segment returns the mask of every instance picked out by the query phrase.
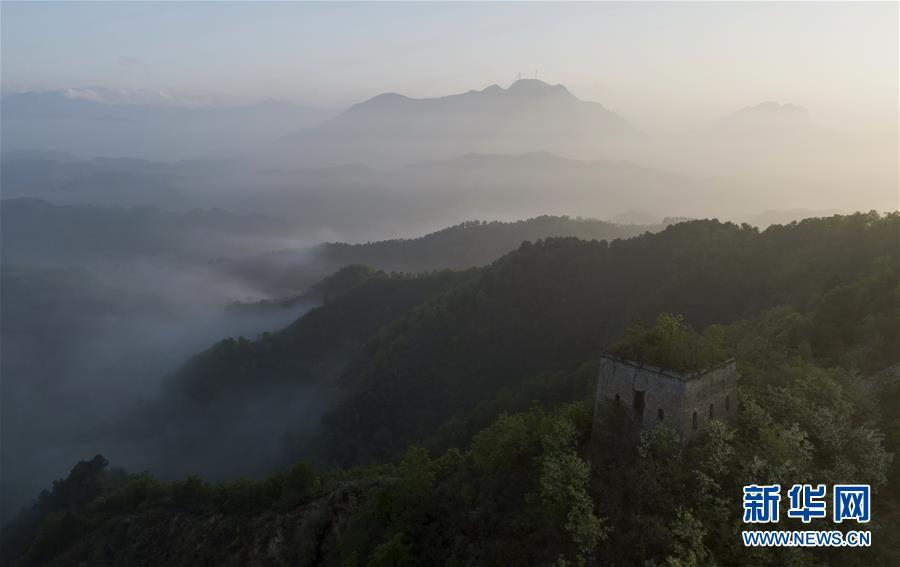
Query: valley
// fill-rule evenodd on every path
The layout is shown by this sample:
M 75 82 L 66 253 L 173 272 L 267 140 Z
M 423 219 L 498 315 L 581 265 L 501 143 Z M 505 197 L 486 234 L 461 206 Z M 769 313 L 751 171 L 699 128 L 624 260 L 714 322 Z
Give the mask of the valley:
M 0 2 L 0 567 L 264 566 L 367 567 L 494 566 L 587 567 L 885 567 L 900 565 L 900 156 L 896 3 L 710 3 Z

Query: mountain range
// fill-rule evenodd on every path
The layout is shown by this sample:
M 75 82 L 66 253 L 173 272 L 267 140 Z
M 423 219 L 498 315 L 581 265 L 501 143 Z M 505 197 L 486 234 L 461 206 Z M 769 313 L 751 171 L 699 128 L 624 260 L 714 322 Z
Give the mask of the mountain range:
M 423 273 L 451 269 L 459 270 L 487 265 L 516 248 L 524 241 L 534 241 L 551 237 L 576 237 L 586 240 L 612 240 L 632 237 L 648 232 L 655 232 L 684 219 L 666 219 L 642 225 L 632 224 L 625 225 L 594 219 L 546 215 L 512 222 L 490 221 L 469 221 L 414 238 L 403 238 L 361 243 L 328 242 L 306 249 L 289 249 L 217 262 L 217 266 L 230 277 L 237 277 L 278 297 L 296 294 L 322 278 L 347 266 L 366 266 L 375 270 L 404 273 Z
M 713 214 L 720 203 L 706 181 L 630 163 L 598 159 L 587 161 L 564 158 L 544 151 L 521 155 L 469 154 L 384 170 L 359 164 L 301 169 L 273 169 L 238 160 L 189 160 L 171 163 L 121 159 L 65 161 L 32 158 L 4 159 L 1 175 L 4 198 L 28 197 L 66 205 L 152 206 L 177 211 L 216 207 L 236 212 L 264 214 L 294 221 L 318 240 L 391 238 L 435 229 L 475 218 L 515 219 L 547 214 L 607 218 L 633 209 L 646 210 L 660 217 L 671 215 Z
M 250 214 L 237 214 L 218 209 L 197 209 L 179 214 L 152 207 L 131 207 L 57 205 L 33 198 L 3 199 L 0 209 L 0 231 L 4 264 L 59 265 L 70 267 L 85 267 L 143 261 L 163 262 L 176 265 L 203 265 L 215 258 L 228 255 L 240 256 L 284 247 L 295 236 L 298 229 L 294 223 L 276 217 Z
M 789 130 L 801 130 L 814 128 L 814 125 L 806 108 L 795 104 L 766 101 L 756 105 L 745 107 L 722 119 L 719 124 L 724 127 L 740 128 L 741 127 L 756 130 L 768 128 L 782 131 Z
M 2 108 L 4 150 L 48 158 L 47 151 L 66 152 L 78 157 L 108 156 L 166 160 L 237 156 L 259 168 L 288 170 L 343 167 L 353 164 L 390 170 L 425 161 L 451 160 L 467 154 L 520 155 L 548 152 L 567 159 L 624 161 L 701 178 L 717 178 L 716 197 L 738 209 L 800 208 L 811 199 L 824 200 L 823 207 L 843 210 L 895 208 L 897 141 L 886 131 L 835 132 L 819 125 L 808 110 L 796 104 L 769 101 L 747 106 L 718 119 L 709 118 L 681 131 L 643 133 L 628 119 L 597 102 L 580 99 L 562 85 L 524 78 L 505 88 L 498 85 L 442 97 L 416 99 L 397 93 L 383 93 L 343 110 L 317 108 L 271 100 L 236 106 L 216 106 L 205 100 L 181 99 L 166 93 L 131 93 L 98 88 L 26 92 L 4 96 Z M 256 179 L 226 178 L 223 185 L 242 190 L 258 187 Z M 658 216 L 677 215 L 702 216 L 706 211 L 656 211 Z M 280 180 L 283 187 L 313 182 L 309 177 L 306 181 Z M 578 213 L 582 211 L 531 210 L 528 215 L 556 212 Z M 851 194 L 840 190 L 850 184 L 859 188 Z M 456 217 L 438 224 L 462 221 Z M 191 203 L 188 209 L 209 203 Z
M 356 161 L 379 167 L 394 167 L 425 160 L 441 159 L 470 152 L 512 154 L 546 151 L 568 157 L 586 159 L 619 155 L 623 146 L 635 143 L 640 137 L 639 132 L 622 117 L 598 103 L 579 99 L 560 84 L 553 85 L 534 79 L 520 79 L 505 89 L 495 84 L 483 89 L 437 98 L 415 99 L 395 93 L 385 93 L 353 106 L 341 114 L 319 125 L 287 135 L 272 146 L 272 153 L 300 164 L 332 165 Z
M 161 96 L 145 97 L 105 88 L 30 91 L 3 96 L 0 106 L 3 124 L 2 143 L 5 150 L 42 149 L 68 152 L 82 158 L 102 156 L 166 160 L 244 154 L 257 151 L 272 140 L 291 131 L 313 125 L 335 114 L 335 110 L 295 104 L 271 99 L 248 105 L 218 106 L 191 101 L 181 104 Z

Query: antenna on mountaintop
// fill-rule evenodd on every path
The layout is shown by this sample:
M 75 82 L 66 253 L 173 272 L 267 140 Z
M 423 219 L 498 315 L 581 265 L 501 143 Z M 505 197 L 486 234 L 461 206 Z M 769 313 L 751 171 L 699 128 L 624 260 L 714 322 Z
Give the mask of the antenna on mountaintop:
M 521 80 L 523 76 L 523 73 L 519 72 L 516 76 L 516 80 Z
M 537 68 L 534 72 L 534 79 L 537 80 L 538 78 L 538 72 Z

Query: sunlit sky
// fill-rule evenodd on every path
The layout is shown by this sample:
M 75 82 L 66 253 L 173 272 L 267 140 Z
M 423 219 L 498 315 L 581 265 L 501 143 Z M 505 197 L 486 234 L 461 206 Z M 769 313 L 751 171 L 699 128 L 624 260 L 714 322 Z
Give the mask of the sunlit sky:
M 2 3 L 2 79 L 4 92 L 51 88 L 98 86 L 136 90 L 159 90 L 231 104 L 273 98 L 321 106 L 344 106 L 388 90 L 416 97 L 438 96 L 498 84 L 505 87 L 522 72 L 552 83 L 563 83 L 578 97 L 598 101 L 643 126 L 686 127 L 765 100 L 803 104 L 818 122 L 835 127 L 888 125 L 896 129 L 898 96 L 898 3 L 489 3 L 122 3 Z

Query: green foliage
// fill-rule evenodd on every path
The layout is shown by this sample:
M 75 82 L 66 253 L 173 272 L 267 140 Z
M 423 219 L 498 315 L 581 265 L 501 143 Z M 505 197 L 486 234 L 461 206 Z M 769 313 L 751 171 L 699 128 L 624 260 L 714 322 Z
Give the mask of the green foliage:
M 322 486 L 321 480 L 312 467 L 303 462 L 299 462 L 281 476 L 282 480 L 279 495 L 282 505 L 288 508 L 305 504 L 314 498 L 321 492 Z
M 26 511 L 3 530 L 2 561 L 7 564 L 14 558 L 23 558 L 26 564 L 42 563 L 65 549 L 79 538 L 89 527 L 85 516 L 89 513 L 89 507 L 98 499 L 119 490 L 128 481 L 128 477 L 119 470 L 109 471 L 107 460 L 100 454 L 88 461 L 79 461 L 72 469 L 66 479 L 54 481 L 52 491 L 43 491 L 31 510 Z
M 214 495 L 214 490 L 211 486 L 196 475 L 192 475 L 181 481 L 174 481 L 171 486 L 172 500 L 176 506 L 186 508 L 194 506 L 204 506 L 208 505 L 213 501 Z
M 411 548 L 406 542 L 406 537 L 402 533 L 398 533 L 375 548 L 366 564 L 367 567 L 411 567 L 417 565 L 414 560 Z
M 664 565 L 668 567 L 715 567 L 716 562 L 711 553 L 704 543 L 705 530 L 702 523 L 693 517 L 688 510 L 680 508 L 677 513 L 677 518 L 671 529 L 674 541 L 673 548 L 673 554 L 666 558 Z
M 543 416 L 541 410 L 535 409 L 530 412 L 511 415 L 503 415 L 493 424 L 476 434 L 472 442 L 471 456 L 474 464 L 479 470 L 489 473 L 497 473 L 510 470 L 524 464 L 524 459 L 533 454 L 539 440 L 539 427 Z
M 700 371 L 710 368 L 724 361 L 728 355 L 723 347 L 724 332 L 720 326 L 710 326 L 702 333 L 697 332 L 684 322 L 683 316 L 666 313 L 661 313 L 652 328 L 640 324 L 629 327 L 623 339 L 613 347 L 612 352 L 622 358 L 656 366 L 665 369 L 688 373 Z
M 92 510 L 101 514 L 113 514 L 131 512 L 147 505 L 152 505 L 160 502 L 169 497 L 169 488 L 164 483 L 145 472 L 130 479 L 124 485 L 101 496 L 91 503 Z
M 66 479 L 55 481 L 52 491 L 42 493 L 32 508 L 23 512 L 16 520 L 4 529 L 0 557 L 0 565 L 12 565 L 17 558 L 25 565 L 42 564 L 67 550 L 106 522 L 143 513 L 186 514 L 190 515 L 221 514 L 246 517 L 272 510 L 292 510 L 308 503 L 321 494 L 322 480 L 307 464 L 301 462 L 285 472 L 277 472 L 262 480 L 240 480 L 212 485 L 195 476 L 172 482 L 164 482 L 147 473 L 128 474 L 118 469 L 109 469 L 105 457 L 98 455 L 89 461 L 79 461 Z
M 741 413 L 742 420 L 753 420 L 748 426 L 755 431 L 768 431 L 764 424 L 771 419 L 781 439 L 794 439 L 784 450 L 795 455 L 794 463 L 803 464 L 805 455 L 809 455 L 809 465 L 819 482 L 838 483 L 847 478 L 880 486 L 885 484 L 891 459 L 883 447 L 883 433 L 874 429 L 862 403 L 859 377 L 838 368 L 825 370 L 807 363 L 797 362 L 780 368 L 775 372 L 769 371 L 767 382 L 757 389 L 756 404 L 748 404 L 748 410 Z M 804 443 L 818 449 L 814 452 L 803 450 Z M 761 455 L 775 448 L 767 443 L 768 447 Z M 800 471 L 773 471 L 781 474 Z
M 596 545 L 606 537 L 606 531 L 601 520 L 594 514 L 594 503 L 589 493 L 588 484 L 591 466 L 576 453 L 577 430 L 574 424 L 562 415 L 551 420 L 548 429 L 541 439 L 544 450 L 544 455 L 541 461 L 540 496 L 549 519 L 556 524 L 563 526 L 575 550 L 575 561 L 581 564 L 593 557 Z
M 307 464 L 300 462 L 286 472 L 277 472 L 262 480 L 241 479 L 223 483 L 213 489 L 213 500 L 216 507 L 225 514 L 257 514 L 269 509 L 288 510 L 307 503 L 321 492 L 321 480 Z M 199 496 L 205 498 L 208 493 L 207 487 L 201 486 L 195 488 L 195 498 Z
M 76 542 L 88 531 L 85 519 L 79 514 L 67 511 L 65 512 L 53 512 L 44 517 L 40 525 L 40 529 L 33 541 L 23 556 L 23 564 L 40 564 L 52 558 Z

